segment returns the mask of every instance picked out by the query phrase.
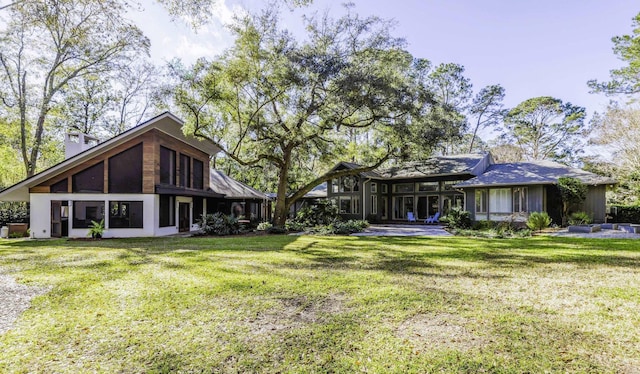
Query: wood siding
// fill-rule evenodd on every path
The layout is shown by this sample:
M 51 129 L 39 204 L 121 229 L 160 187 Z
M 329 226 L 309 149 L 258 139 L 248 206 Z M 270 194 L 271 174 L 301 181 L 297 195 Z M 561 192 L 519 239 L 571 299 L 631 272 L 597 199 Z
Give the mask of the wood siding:
M 197 159 L 203 162 L 204 166 L 203 175 L 203 186 L 205 191 L 209 186 L 209 155 L 175 138 L 155 129 L 151 129 L 137 137 L 100 154 L 87 161 L 77 165 L 69 170 L 54 177 L 34 187 L 30 188 L 29 193 L 49 193 L 52 185 L 64 179 L 68 180 L 68 192 L 72 193 L 72 176 L 77 173 L 85 169 L 101 162 L 105 162 L 104 173 L 104 193 L 108 193 L 108 159 L 113 156 L 142 142 L 143 146 L 142 159 L 142 168 L 143 172 L 142 179 L 142 193 L 147 194 L 151 194 L 155 193 L 155 187 L 160 181 L 160 161 L 159 153 L 161 145 L 176 151 L 177 155 L 182 154 L 188 155 L 192 159 Z M 175 173 L 179 173 L 179 165 L 176 165 L 177 169 Z

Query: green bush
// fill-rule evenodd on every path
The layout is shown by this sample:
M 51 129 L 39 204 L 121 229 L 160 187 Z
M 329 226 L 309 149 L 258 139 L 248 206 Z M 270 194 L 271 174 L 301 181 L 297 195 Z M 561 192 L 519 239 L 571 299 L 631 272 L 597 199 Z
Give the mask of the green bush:
M 29 223 L 29 217 L 27 208 L 27 204 L 23 202 L 0 202 L 0 226 L 6 226 L 7 223 Z
M 592 221 L 592 219 L 588 213 L 579 211 L 581 212 L 575 212 L 571 214 L 568 220 L 568 224 L 571 225 L 577 225 L 590 224 Z
M 620 223 L 640 223 L 640 206 L 632 206 L 616 205 L 612 205 L 611 208 L 612 213 L 611 215 L 613 219 L 609 222 Z
M 447 215 L 448 222 L 448 226 L 454 229 L 467 229 L 471 228 L 472 224 L 470 212 L 463 210 L 460 208 L 453 208 Z
M 495 226 L 494 222 L 486 220 L 482 220 L 474 223 L 472 228 L 474 229 L 472 230 L 488 230 L 494 228 Z
M 527 227 L 532 230 L 543 231 L 541 230 L 550 226 L 552 220 L 546 212 L 532 212 L 529 217 L 526 223 Z
M 274 226 L 269 222 L 264 221 L 266 222 L 261 222 L 258 224 L 256 229 L 259 231 L 267 231 Z
M 339 218 L 339 209 L 332 201 L 325 199 L 320 199 L 309 205 L 303 207 L 299 210 L 294 219 L 294 221 L 306 228 L 321 225 L 327 225 Z
M 220 212 L 215 212 L 217 213 L 203 215 L 197 222 L 201 232 L 207 235 L 213 235 L 222 236 L 238 234 L 240 231 L 240 226 L 237 219 L 229 215 L 226 215 Z
M 299 222 L 294 219 L 287 219 L 285 223 L 285 227 L 286 231 L 295 232 L 299 232 L 304 231 L 306 227 L 303 223 Z
M 327 225 L 319 225 L 314 227 L 309 230 L 312 233 L 323 235 L 346 235 L 354 233 L 361 232 L 370 225 L 366 220 L 355 220 L 341 221 L 337 220 Z

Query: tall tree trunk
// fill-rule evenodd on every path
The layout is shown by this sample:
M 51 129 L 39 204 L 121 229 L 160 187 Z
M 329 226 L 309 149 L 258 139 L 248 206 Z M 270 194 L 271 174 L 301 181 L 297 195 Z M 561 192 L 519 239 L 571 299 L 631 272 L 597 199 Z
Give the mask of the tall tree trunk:
M 283 228 L 285 225 L 290 206 L 287 200 L 287 184 L 289 169 L 291 161 L 291 152 L 287 150 L 283 156 L 283 163 L 279 169 L 279 175 L 278 186 L 274 216 L 274 226 Z

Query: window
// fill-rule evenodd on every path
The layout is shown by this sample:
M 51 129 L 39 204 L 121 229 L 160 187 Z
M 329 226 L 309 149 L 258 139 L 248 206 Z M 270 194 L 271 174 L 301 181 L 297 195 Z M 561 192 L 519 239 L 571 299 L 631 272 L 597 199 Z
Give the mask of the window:
M 511 188 L 501 188 L 499 189 L 489 189 L 489 211 L 492 213 L 512 213 L 512 209 Z
M 358 196 L 353 196 L 352 199 L 352 214 L 360 214 L 360 197 Z
M 204 213 L 204 199 L 201 197 L 193 197 L 193 201 L 192 199 L 193 205 L 192 224 L 195 224 L 201 217 Z
M 109 158 L 108 167 L 108 189 L 109 193 L 142 193 L 142 183 L 143 165 L 142 161 L 143 155 L 143 150 L 142 143 L 137 145 Z
M 160 146 L 160 184 L 176 185 L 176 152 L 167 148 Z
M 160 209 L 159 226 L 162 227 L 175 226 L 175 197 L 167 195 L 160 195 L 159 207 Z
M 528 204 L 527 200 L 528 196 L 528 191 L 526 187 L 517 187 L 513 189 L 513 212 L 528 212 Z
M 355 176 L 346 176 L 340 178 L 340 192 L 355 192 L 359 191 L 359 181 L 357 177 Z
M 339 191 L 340 184 L 339 179 L 335 178 L 337 179 L 332 179 L 331 183 L 332 187 L 332 193 L 338 193 Z
M 475 192 L 475 209 L 476 213 L 486 213 L 487 211 L 487 190 L 485 189 L 477 189 Z
M 143 201 L 109 201 L 109 228 L 143 228 Z
M 76 193 L 91 192 L 104 193 L 104 163 L 101 162 L 75 174 L 72 178 L 72 191 Z
M 193 188 L 196 189 L 200 189 L 200 190 L 204 189 L 204 165 L 202 161 L 194 159 L 193 162 Z
M 381 184 L 381 192 L 384 194 L 388 193 L 388 185 L 386 184 Z
M 104 217 L 104 201 L 73 201 L 73 228 L 87 228 L 91 225 L 92 221 L 100 222 Z
M 339 200 L 339 206 L 341 215 L 342 214 L 350 214 L 352 213 L 351 206 L 351 197 L 349 196 L 341 196 Z
M 191 186 L 191 157 L 181 154 L 180 157 L 180 167 L 179 182 L 181 187 L 185 187 L 190 188 Z
M 443 184 L 443 190 L 446 191 L 453 191 L 455 190 L 453 186 L 462 182 L 464 182 L 460 180 L 457 180 L 453 181 L 444 181 Z
M 377 184 L 376 182 L 372 182 L 371 185 L 371 193 L 377 193 Z
M 428 192 L 437 191 L 439 190 L 439 186 L 438 182 L 419 182 L 421 183 L 417 183 L 417 187 L 418 191 L 423 192 Z
M 68 180 L 69 179 L 65 178 L 64 179 L 52 185 L 51 184 L 50 191 L 52 193 L 67 193 L 68 191 Z
M 377 214 L 378 208 L 378 201 L 377 196 L 371 196 L 371 214 Z
M 414 190 L 414 184 L 412 183 L 405 183 L 401 184 L 394 184 L 393 187 L 393 192 L 396 193 L 404 193 L 413 192 Z

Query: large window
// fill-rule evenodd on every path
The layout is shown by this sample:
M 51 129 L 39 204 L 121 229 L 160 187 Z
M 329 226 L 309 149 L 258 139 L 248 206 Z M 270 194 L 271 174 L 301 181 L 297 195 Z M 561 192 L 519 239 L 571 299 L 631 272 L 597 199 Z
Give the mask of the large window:
M 108 169 L 108 189 L 109 193 L 142 193 L 142 187 L 143 161 L 142 163 L 143 150 L 142 143 L 137 145 L 109 158 Z
M 193 205 L 192 224 L 198 223 L 197 222 L 201 217 L 204 213 L 204 198 L 200 197 L 193 197 Z
M 101 162 L 77 173 L 72 178 L 72 191 L 75 193 L 91 192 L 104 193 L 104 163 Z
M 377 196 L 373 195 L 375 196 L 371 196 L 371 214 L 377 214 L 378 210 L 378 200 Z
M 353 196 L 352 199 L 352 214 L 359 214 L 361 213 L 360 204 L 360 197 L 358 196 Z
M 193 188 L 196 189 L 204 189 L 204 165 L 202 161 L 194 159 L 193 162 Z
M 517 187 L 513 189 L 513 212 L 528 212 L 528 189 L 525 187 Z
M 477 189 L 475 192 L 475 212 L 478 213 L 487 213 L 487 209 L 488 205 L 487 202 L 487 190 L 485 189 Z
M 160 199 L 159 206 L 160 210 L 159 225 L 161 227 L 175 226 L 175 197 L 167 195 L 160 195 Z
M 421 183 L 417 183 L 417 188 L 419 192 L 429 192 L 438 191 L 439 189 L 439 183 L 437 182 L 419 182 Z
M 371 185 L 371 193 L 377 193 L 377 184 L 376 182 L 372 182 Z
M 143 228 L 143 201 L 109 201 L 109 228 Z
M 179 180 L 180 186 L 190 188 L 191 186 L 191 157 L 181 154 L 180 157 L 180 169 Z
M 491 213 L 512 213 L 512 209 L 511 188 L 500 188 L 498 189 L 490 189 L 489 196 L 489 209 Z
M 352 209 L 351 204 L 352 204 L 352 200 L 351 196 L 341 196 L 339 199 L 339 203 L 340 213 L 343 214 L 350 214 L 352 213 Z
M 104 217 L 104 201 L 73 201 L 73 228 L 87 228 L 91 225 L 92 221 L 100 222 Z
M 176 152 L 167 148 L 160 146 L 160 184 L 176 185 Z
M 400 184 L 394 184 L 393 187 L 393 192 L 396 193 L 404 193 L 413 192 L 414 190 L 414 184 L 412 183 L 404 183 Z
M 69 179 L 65 178 L 60 181 L 52 185 L 51 184 L 50 191 L 52 193 L 67 193 L 68 191 L 68 180 Z
M 400 220 L 407 219 L 407 213 L 414 212 L 414 196 L 396 196 L 393 201 L 394 206 L 393 207 L 393 219 Z

